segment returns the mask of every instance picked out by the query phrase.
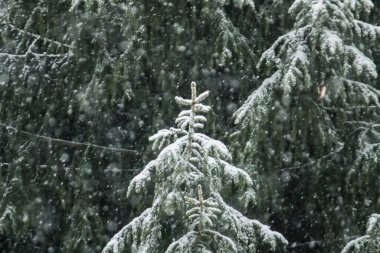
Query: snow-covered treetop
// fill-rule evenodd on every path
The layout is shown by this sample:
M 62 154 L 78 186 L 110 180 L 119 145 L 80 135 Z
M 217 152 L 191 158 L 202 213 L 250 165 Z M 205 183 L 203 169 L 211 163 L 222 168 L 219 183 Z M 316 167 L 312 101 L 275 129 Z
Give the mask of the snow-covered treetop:
M 380 214 L 372 214 L 368 221 L 367 226 L 366 235 L 362 236 L 351 241 L 344 247 L 341 253 L 375 253 L 379 252 L 380 246 Z
M 273 232 L 266 226 L 257 221 L 248 219 L 230 205 L 243 209 L 254 203 L 256 198 L 252 180 L 246 172 L 230 164 L 231 156 L 226 146 L 222 143 L 198 132 L 203 127 L 208 119 L 203 115 L 212 109 L 202 103 L 209 95 L 208 91 L 197 95 L 196 84 L 191 82 L 191 99 L 175 97 L 175 102 L 187 108 L 180 112 L 176 120 L 177 127 L 161 131 L 149 138 L 153 143 L 153 150 L 161 150 L 157 158 L 149 163 L 140 174 L 133 179 L 128 188 L 128 197 L 132 199 L 153 194 L 153 206 L 145 211 L 124 228 L 108 243 L 103 252 L 191 252 L 196 249 L 200 252 L 210 252 L 206 250 L 221 252 L 253 252 L 260 248 L 275 250 L 282 248 L 287 242 L 279 233 Z M 151 185 L 155 185 L 153 191 Z M 163 235 L 163 231 L 168 231 Z
M 315 75 L 311 66 L 320 67 L 314 63 L 328 64 L 320 70 L 322 74 L 320 82 L 325 81 L 327 75 L 334 75 L 343 76 L 350 79 L 363 77 L 370 78 L 376 78 L 377 74 L 375 64 L 357 46 L 364 41 L 374 42 L 376 38 L 380 37 L 380 27 L 374 26 L 356 19 L 351 6 L 362 6 L 368 13 L 372 6 L 368 1 L 313 0 L 296 0 L 289 9 L 289 13 L 296 18 L 293 30 L 282 36 L 263 54 L 258 65 L 261 66 L 264 64 L 276 66 L 279 69 L 285 69 L 283 84 L 285 90 L 290 89 L 295 83 L 297 79 L 302 78 L 306 81 L 304 85 L 311 85 L 309 77 Z M 334 73 L 327 73 L 328 69 L 336 69 Z
M 152 174 L 154 174 L 159 184 L 166 184 L 159 186 L 156 185 L 156 189 L 167 188 L 171 184 L 170 188 L 184 187 L 193 193 L 194 183 L 203 185 L 207 193 L 211 193 L 213 191 L 225 193 L 223 197 L 228 199 L 229 194 L 241 194 L 240 199 L 241 206 L 246 208 L 249 203 L 255 202 L 255 193 L 253 189 L 253 182 L 247 173 L 229 164 L 232 158 L 227 148 L 223 143 L 198 132 L 198 130 L 203 128 L 207 120 L 202 114 L 209 112 L 211 108 L 201 103 L 210 95 L 208 91 L 202 93 L 197 95 L 195 82 L 191 82 L 191 99 L 185 99 L 181 97 L 175 97 L 175 101 L 181 106 L 188 107 L 180 112 L 176 120 L 177 128 L 173 128 L 162 130 L 149 138 L 153 144 L 152 148 L 157 151 L 161 151 L 156 160 L 149 163 L 142 173 L 133 179 L 128 189 L 129 197 L 132 193 L 141 194 L 146 194 L 146 185 L 150 183 Z M 236 187 L 237 193 L 226 192 Z M 177 166 L 181 166 L 180 170 Z

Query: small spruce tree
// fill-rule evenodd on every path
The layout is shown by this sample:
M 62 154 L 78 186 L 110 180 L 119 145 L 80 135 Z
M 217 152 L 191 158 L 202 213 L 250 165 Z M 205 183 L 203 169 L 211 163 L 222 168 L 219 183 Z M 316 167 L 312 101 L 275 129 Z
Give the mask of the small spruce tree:
M 115 252 L 193 252 L 197 249 L 201 252 L 213 251 L 224 252 L 265 252 L 279 250 L 288 243 L 281 234 L 271 231 L 268 226 L 262 224 L 256 220 L 250 220 L 232 206 L 245 209 L 257 199 L 253 187 L 253 182 L 246 172 L 230 164 L 231 156 L 224 144 L 198 132 L 207 120 L 202 114 L 210 111 L 210 107 L 200 103 L 209 95 L 208 91 L 196 96 L 196 84 L 192 81 L 191 88 L 191 99 L 175 98 L 177 104 L 191 108 L 181 111 L 176 120 L 178 127 L 165 130 L 161 130 L 150 138 L 153 143 L 153 150 L 162 150 L 157 158 L 149 163 L 142 172 L 133 179 L 128 189 L 128 197 L 154 195 L 152 205 L 115 235 L 103 250 L 104 253 Z M 197 199 L 187 197 L 199 195 Z M 140 202 L 140 198 L 135 197 L 135 201 Z M 208 199 L 203 201 L 203 195 Z

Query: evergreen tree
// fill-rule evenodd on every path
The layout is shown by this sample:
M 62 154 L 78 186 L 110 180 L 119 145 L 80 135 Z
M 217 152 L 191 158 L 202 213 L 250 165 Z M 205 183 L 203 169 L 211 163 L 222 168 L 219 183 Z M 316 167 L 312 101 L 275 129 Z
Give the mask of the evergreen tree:
M 207 1 L 136 1 L 126 0 L 114 5 L 121 9 L 122 14 L 116 23 L 121 39 L 115 46 L 119 52 L 112 57 L 113 65 L 117 66 L 118 71 L 116 76 L 123 80 L 121 86 L 133 93 L 131 101 L 120 102 L 120 105 L 128 109 L 126 113 L 135 119 L 127 122 L 124 126 L 128 131 L 136 133 L 135 139 L 130 140 L 141 147 L 145 147 L 148 133 L 166 127 L 165 123 L 175 117 L 170 97 L 178 92 L 182 92 L 180 84 L 192 80 L 201 80 L 211 88 L 215 86 L 215 91 L 222 94 L 215 103 L 218 110 L 229 113 L 222 113 L 223 117 L 215 118 L 220 122 L 227 122 L 235 107 L 230 101 L 232 96 L 236 102 L 239 92 L 244 90 L 239 87 L 245 87 L 253 80 L 252 68 L 257 62 L 257 58 L 253 51 L 255 40 L 261 33 L 250 25 L 256 16 L 254 3 L 250 0 L 238 1 L 221 1 L 217 0 Z M 90 101 L 93 96 L 103 98 L 110 92 L 101 92 L 110 85 L 101 83 L 95 84 L 89 89 L 97 94 L 89 94 Z M 105 1 L 74 1 L 76 8 L 96 2 L 100 6 L 104 6 Z M 114 86 L 115 101 L 121 101 L 118 97 L 123 93 L 120 87 Z M 215 131 L 224 133 L 223 124 L 215 124 Z M 96 104 L 96 100 L 89 104 L 101 110 L 102 105 Z M 107 12 L 107 8 L 101 7 L 102 12 Z M 227 83 L 224 79 L 231 80 Z
M 123 203 L 126 189 L 121 178 L 128 178 L 128 171 L 120 169 L 130 160 L 129 152 L 117 151 L 110 147 L 97 148 L 93 145 L 120 147 L 131 147 L 133 143 L 126 143 L 120 115 L 124 113 L 126 108 L 111 106 L 106 101 L 112 101 L 106 96 L 101 99 L 93 94 L 89 95 L 87 84 L 93 84 L 95 80 L 111 89 L 120 84 L 117 78 L 111 79 L 110 63 L 105 60 L 111 41 L 115 41 L 115 22 L 109 22 L 107 29 L 98 25 L 110 20 L 115 21 L 119 9 L 108 6 L 109 13 L 105 14 L 96 8 L 92 9 L 79 6 L 74 10 L 71 5 L 71 1 L 2 1 L 0 21 L 0 60 L 0 93 L 1 101 L 0 108 L 1 136 L 0 163 L 1 167 L 0 186 L 0 193 L 3 197 L 0 203 L 1 228 L 0 233 L 0 249 L 9 252 L 46 252 L 51 251 L 74 252 L 88 252 L 100 251 L 106 242 L 103 238 L 104 233 L 114 233 L 117 228 L 118 219 L 125 220 L 130 211 L 116 211 L 118 203 Z M 90 101 L 96 100 L 103 105 L 101 112 L 90 105 Z M 124 95 L 125 92 L 114 91 Z M 115 218 L 109 219 L 109 215 Z
M 380 215 L 378 214 L 372 214 L 368 221 L 367 225 L 366 234 L 365 236 L 362 236 L 351 241 L 345 246 L 341 252 L 342 253 L 375 253 L 380 251 Z
M 265 252 L 279 250 L 288 242 L 278 233 L 270 231 L 268 227 L 255 220 L 250 220 L 231 206 L 235 206 L 246 209 L 250 203 L 254 202 L 256 196 L 253 190 L 253 183 L 248 174 L 230 164 L 231 156 L 224 144 L 198 132 L 207 120 L 202 114 L 209 111 L 210 107 L 200 103 L 209 95 L 209 91 L 196 95 L 196 85 L 192 81 L 191 88 L 191 99 L 174 98 L 179 105 L 191 107 L 187 110 L 182 110 L 176 120 L 178 127 L 165 130 L 161 130 L 150 138 L 153 143 L 153 149 L 161 151 L 157 158 L 149 163 L 140 174 L 134 178 L 128 188 L 128 197 L 153 195 L 152 206 L 144 211 L 141 215 L 133 220 L 111 239 L 103 251 L 104 252 L 195 252 L 191 250 L 196 248 L 200 252 Z M 133 203 L 140 203 L 141 197 L 134 198 Z M 198 195 L 198 200 L 187 197 Z M 203 200 L 202 188 L 207 199 Z M 189 206 L 189 199 L 196 207 Z M 194 231 L 197 227 L 198 232 Z
M 354 234 L 359 231 L 364 217 L 378 208 L 377 200 L 379 195 L 376 185 L 378 180 L 379 168 L 377 161 L 379 157 L 377 125 L 380 121 L 378 113 L 380 92 L 375 88 L 375 80 L 378 74 L 375 64 L 371 59 L 372 52 L 369 46 L 363 48 L 364 44 L 374 46 L 380 37 L 380 28 L 365 22 L 373 5 L 371 1 L 305 0 L 295 0 L 289 9 L 289 13 L 295 18 L 293 28 L 275 41 L 271 47 L 263 53 L 258 65 L 259 69 L 270 75 L 259 88 L 254 91 L 237 111 L 234 116 L 238 129 L 232 136 L 232 141 L 240 162 L 247 165 L 246 169 L 254 175 L 259 174 L 261 179 L 258 196 L 264 196 L 264 208 L 270 205 L 272 213 L 271 221 L 292 241 L 301 242 L 318 239 L 323 241 L 339 237 L 343 234 Z M 334 245 L 327 244 L 322 247 L 326 252 L 334 251 Z M 240 151 L 241 143 L 245 143 L 244 152 Z

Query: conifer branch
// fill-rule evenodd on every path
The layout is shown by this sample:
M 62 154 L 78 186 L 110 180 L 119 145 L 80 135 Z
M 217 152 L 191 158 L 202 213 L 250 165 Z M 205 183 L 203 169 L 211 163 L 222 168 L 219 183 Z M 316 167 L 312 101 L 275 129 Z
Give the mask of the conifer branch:
M 343 150 L 344 146 L 342 143 L 340 146 L 333 151 L 322 157 L 318 159 L 302 165 L 293 167 L 284 168 L 280 171 L 289 171 L 296 170 L 308 167 L 309 166 L 319 163 L 326 159 L 330 158 L 337 154 Z
M 317 240 L 306 242 L 300 243 L 296 242 L 290 243 L 289 244 L 287 248 L 289 249 L 293 249 L 302 247 L 306 247 L 311 248 L 318 245 L 324 245 L 338 242 L 342 241 L 346 241 L 358 238 L 359 236 L 350 236 L 352 237 L 344 238 L 339 238 L 328 240 Z
M 20 58 L 25 59 L 30 55 L 37 57 L 55 58 L 61 58 L 66 56 L 66 54 L 48 54 L 44 53 L 40 54 L 41 53 L 36 53 L 29 51 L 24 54 L 14 54 L 4 53 L 0 53 L 0 57 L 16 58 Z
M 88 148 L 88 147 L 100 150 L 106 150 L 112 152 L 117 152 L 129 155 L 131 155 L 136 156 L 140 154 L 137 151 L 112 147 L 108 147 L 94 144 L 86 142 L 84 143 L 71 141 L 60 139 L 50 137 L 31 133 L 26 131 L 17 129 L 17 128 L 0 123 L 0 126 L 5 127 L 6 129 L 14 132 L 31 138 L 35 138 L 39 139 L 44 142 L 53 143 L 58 145 L 71 147 L 76 148 Z
M 58 46 L 65 47 L 71 49 L 75 48 L 74 47 L 64 43 L 47 38 L 37 34 L 26 31 L 11 24 L 6 22 L 2 22 L 4 23 L 0 23 L 0 25 L 9 27 L 13 30 L 15 30 L 21 33 L 29 36 L 35 38 L 35 39 L 45 41 L 54 44 Z

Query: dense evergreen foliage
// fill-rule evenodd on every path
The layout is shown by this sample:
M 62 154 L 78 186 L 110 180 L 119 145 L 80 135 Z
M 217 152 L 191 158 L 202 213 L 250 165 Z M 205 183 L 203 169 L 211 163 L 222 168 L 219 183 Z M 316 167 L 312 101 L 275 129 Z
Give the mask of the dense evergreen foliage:
M 0 205 L 0 212 L 6 214 L 0 238 L 1 248 L 8 252 L 13 249 L 17 252 L 47 252 L 100 251 L 106 242 L 105 231 L 112 233 L 117 230 L 117 224 L 128 216 L 129 210 L 119 209 L 118 203 L 125 203 L 125 194 L 124 177 L 128 178 L 128 168 L 134 153 L 126 152 L 115 152 L 92 146 L 77 144 L 86 142 L 98 145 L 129 148 L 134 144 L 124 138 L 127 134 L 122 119 L 127 112 L 108 96 L 99 101 L 105 106 L 97 108 L 89 104 L 87 95 L 93 81 L 106 82 L 109 89 L 120 83 L 106 66 L 101 66 L 106 50 L 108 40 L 115 41 L 112 31 L 117 23 L 108 27 L 106 35 L 104 29 L 99 28 L 99 24 L 114 16 L 96 16 L 91 13 L 76 14 L 69 11 L 71 4 L 67 1 L 3 1 L 2 5 L 1 28 L 1 109 L 1 178 L 0 189 L 2 197 Z M 74 143 L 62 143 L 48 138 L 67 140 Z
M 380 174 L 378 144 L 380 135 L 377 128 L 379 121 L 379 92 L 376 88 L 377 69 L 372 57 L 380 38 L 380 28 L 359 19 L 367 19 L 373 5 L 370 1 L 355 1 L 326 0 L 322 1 L 294 1 L 288 11 L 294 18 L 294 24 L 291 30 L 277 39 L 270 48 L 263 53 L 258 66 L 271 74 L 249 97 L 246 101 L 236 112 L 234 118 L 239 130 L 233 134 L 232 146 L 236 144 L 241 163 L 255 165 L 251 168 L 253 174 L 262 174 L 264 188 L 262 194 L 267 194 L 272 204 L 267 202 L 263 204 L 265 208 L 272 207 L 272 221 L 290 236 L 289 241 L 303 241 L 323 240 L 314 247 L 325 248 L 331 239 L 356 234 L 361 231 L 362 223 L 370 213 L 378 210 L 380 192 L 377 186 Z M 241 141 L 246 143 L 243 153 L 241 149 Z M 335 251 L 339 245 L 334 243 L 333 247 Z
M 142 217 L 148 208 L 154 208 L 155 183 L 147 184 L 147 193 L 138 195 L 127 192 L 134 187 L 132 179 L 143 166 L 156 157 L 152 152 L 167 145 L 153 142 L 152 149 L 147 138 L 158 130 L 173 125 L 177 110 L 172 98 L 177 94 L 189 94 L 187 84 L 194 80 L 202 87 L 211 91 L 209 101 L 213 108 L 205 131 L 216 139 L 221 139 L 232 151 L 233 162 L 250 175 L 257 205 L 249 206 L 245 215 L 270 225 L 289 241 L 288 252 L 340 252 L 349 239 L 363 235 L 375 238 L 366 229 L 367 220 L 374 220 L 380 207 L 380 164 L 379 159 L 380 127 L 380 77 L 380 1 L 360 0 L 229 0 L 187 1 L 165 0 L 154 1 L 116 0 L 2 0 L 0 5 L 0 195 L 0 252 L 100 252 L 115 233 L 136 216 Z M 180 193 L 190 201 L 181 203 L 181 210 L 201 207 L 200 198 L 215 203 L 208 184 L 194 182 L 191 188 Z M 238 199 L 245 189 L 234 194 L 220 192 L 221 199 L 217 200 L 243 212 Z M 195 222 L 190 218 L 180 224 L 188 227 L 176 236 L 194 236 Z M 210 229 L 237 242 L 231 231 L 222 231 L 211 217 L 213 225 Z M 344 252 L 351 252 L 353 243 L 348 243 Z M 198 184 L 202 186 L 203 194 L 197 194 Z M 185 241 L 176 237 L 179 246 Z M 204 244 L 211 252 L 214 246 Z M 168 235 L 166 242 L 174 238 Z

